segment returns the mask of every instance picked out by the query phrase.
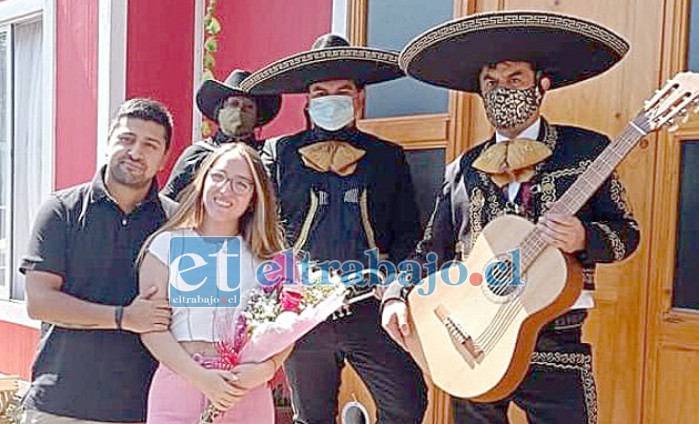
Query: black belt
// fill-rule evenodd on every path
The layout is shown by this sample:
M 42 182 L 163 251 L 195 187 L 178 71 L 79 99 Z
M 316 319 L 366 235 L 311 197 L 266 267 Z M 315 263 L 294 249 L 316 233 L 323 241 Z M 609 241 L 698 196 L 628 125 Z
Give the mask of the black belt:
M 581 328 L 588 315 L 587 309 L 577 309 L 568 312 L 552 321 L 544 327 L 543 331 L 561 331 Z

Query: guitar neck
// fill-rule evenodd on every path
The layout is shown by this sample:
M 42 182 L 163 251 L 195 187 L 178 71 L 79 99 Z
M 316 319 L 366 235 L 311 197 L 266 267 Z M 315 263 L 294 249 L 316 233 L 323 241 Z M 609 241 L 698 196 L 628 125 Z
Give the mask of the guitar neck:
M 627 125 L 623 132 L 608 145 L 604 150 L 551 207 L 548 212 L 566 215 L 575 215 L 611 175 L 613 171 L 647 132 L 643 130 L 648 127 L 647 119 L 644 114 L 640 114 Z M 522 266 L 525 271 L 545 247 L 546 243 L 540 238 L 538 230 L 533 230 L 520 245 Z
M 576 180 L 569 188 L 550 208 L 551 212 L 569 215 L 573 215 L 578 212 L 589 199 L 611 175 L 615 169 L 646 133 L 641 129 L 645 126 L 642 121 L 636 125 L 635 121 L 645 119 L 643 115 L 639 115 L 636 119 L 628 124 L 622 133 L 607 146 L 604 150 L 593 162 Z

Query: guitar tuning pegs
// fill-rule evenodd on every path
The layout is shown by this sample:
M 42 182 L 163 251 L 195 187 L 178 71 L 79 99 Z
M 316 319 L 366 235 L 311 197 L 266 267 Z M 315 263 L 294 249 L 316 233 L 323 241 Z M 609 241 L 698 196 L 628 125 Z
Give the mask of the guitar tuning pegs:
M 698 98 L 692 101 L 692 112 L 695 113 L 699 113 L 699 96 Z

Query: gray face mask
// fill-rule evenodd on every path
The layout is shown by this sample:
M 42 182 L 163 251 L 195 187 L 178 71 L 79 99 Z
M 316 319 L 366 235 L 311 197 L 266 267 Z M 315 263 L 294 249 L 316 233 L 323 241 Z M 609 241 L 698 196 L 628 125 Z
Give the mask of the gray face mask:
M 498 129 L 506 129 L 518 127 L 524 123 L 539 109 L 543 97 L 537 84 L 528 89 L 511 89 L 502 87 L 498 87 L 483 93 L 482 93 L 486 114 L 490 122 Z
M 247 110 L 238 105 L 225 105 L 218 110 L 218 123 L 220 128 L 223 133 L 230 137 L 241 137 L 250 135 L 254 130 L 257 117 L 256 111 Z

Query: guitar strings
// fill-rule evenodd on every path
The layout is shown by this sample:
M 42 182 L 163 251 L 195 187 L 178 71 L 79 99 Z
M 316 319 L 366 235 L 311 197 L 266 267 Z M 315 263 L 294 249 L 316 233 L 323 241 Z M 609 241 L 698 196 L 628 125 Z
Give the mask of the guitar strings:
M 508 301 L 500 307 L 494 319 L 479 338 L 479 344 L 482 344 L 484 352 L 490 353 L 494 348 L 523 307 L 520 298 L 521 292 L 512 295 L 512 299 Z M 523 260 L 524 264 L 527 265 L 532 256 L 530 252 L 536 252 L 542 245 L 542 241 L 537 235 L 537 230 L 533 229 L 525 238 Z M 503 293 L 505 288 L 498 286 L 498 289 L 494 292 L 499 295 Z M 527 247 L 530 243 L 535 245 L 534 249 L 527 250 Z M 502 273 L 498 273 L 499 277 L 503 277 Z M 513 272 L 513 268 L 511 268 L 509 273 Z M 531 240 L 529 243 L 525 242 Z
M 500 341 L 516 316 L 522 308 L 522 304 L 514 304 L 509 307 L 509 313 L 506 319 L 506 323 L 498 327 L 498 332 L 494 334 L 491 341 L 484 348 L 485 353 L 490 353 L 493 351 Z
M 489 324 L 486 328 L 484 332 L 477 338 L 477 343 L 485 349 L 492 341 L 497 333 L 499 333 L 502 326 L 507 320 L 510 309 L 511 304 L 502 304 L 498 309 L 493 320 Z
M 490 323 L 486 338 L 479 338 L 478 344 L 481 345 L 481 349 L 488 353 L 490 352 L 499 341 L 504 333 L 507 329 L 523 306 L 520 301 L 514 301 L 510 303 L 502 305 L 496 314 L 496 318 Z
M 486 354 L 491 352 L 507 330 L 523 307 L 519 298 L 521 293 L 512 294 L 512 299 L 501 305 L 498 309 L 494 318 L 482 333 L 473 340 Z M 538 236 L 536 227 L 526 236 L 523 245 L 523 263 L 526 267 L 532 258 L 532 253 L 537 252 L 542 245 L 542 240 Z M 494 271 L 493 275 L 499 282 L 507 273 L 511 277 L 515 267 L 511 266 L 503 270 L 499 267 Z M 495 295 L 502 295 L 507 289 L 507 285 L 498 285 L 496 289 L 492 290 Z M 530 244 L 534 244 L 534 249 L 526 249 Z
M 516 315 L 520 308 L 516 304 L 517 297 L 515 294 L 514 301 L 510 300 L 499 307 L 494 318 L 485 329 L 478 337 L 474 338 L 474 342 L 478 345 L 482 346 L 481 349 L 485 352 L 489 352 L 494 344 L 497 342 Z M 502 281 L 501 279 L 507 275 L 511 276 L 514 268 L 513 266 L 509 266 L 504 270 L 499 267 L 493 272 L 493 277 L 498 281 Z M 495 295 L 501 296 L 507 288 L 507 284 L 499 284 L 495 290 L 492 290 Z
M 512 299 L 501 305 L 495 315 L 494 319 L 490 322 L 486 328 L 478 337 L 474 338 L 475 342 L 485 354 L 491 353 L 506 331 L 523 307 L 520 297 L 523 292 L 512 294 Z M 524 266 L 528 265 L 529 261 L 537 256 L 546 244 L 538 235 L 538 231 L 535 227 L 525 238 L 525 243 L 523 248 L 524 252 L 522 256 Z M 497 294 L 502 294 L 505 290 L 499 285 L 493 292 Z M 497 279 L 504 276 L 499 268 L 495 271 Z M 528 247 L 533 244 L 532 248 Z
M 572 185 L 551 208 L 551 212 L 562 208 L 565 213 L 572 213 L 578 210 L 581 205 L 589 196 L 590 190 L 582 190 L 579 184 L 584 184 L 591 189 L 596 185 L 595 180 L 605 180 L 615 168 L 611 163 L 620 161 L 640 137 L 632 133 L 628 126 L 618 138 L 613 141 L 581 175 L 578 179 L 581 183 Z M 511 294 L 511 298 L 499 307 L 493 319 L 479 336 L 474 337 L 474 341 L 486 355 L 492 351 L 523 307 L 520 297 L 523 292 Z M 536 259 L 545 248 L 546 244 L 539 236 L 539 231 L 536 227 L 526 235 L 522 247 L 522 269 L 528 269 L 530 264 Z M 504 271 L 499 266 L 492 275 L 499 281 L 508 274 L 511 278 L 515 266 L 508 266 Z M 507 285 L 498 285 L 493 291 L 490 286 L 485 286 L 497 296 L 502 296 L 508 289 Z

